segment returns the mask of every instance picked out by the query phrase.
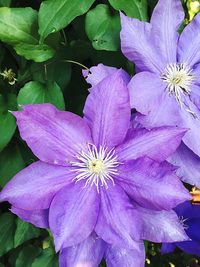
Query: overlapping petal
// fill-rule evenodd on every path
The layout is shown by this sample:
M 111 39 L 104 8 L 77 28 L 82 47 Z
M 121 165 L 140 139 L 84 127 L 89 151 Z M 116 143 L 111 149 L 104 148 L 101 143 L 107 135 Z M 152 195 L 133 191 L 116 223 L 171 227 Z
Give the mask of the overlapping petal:
M 99 197 L 95 186 L 91 187 L 85 188 L 83 182 L 77 182 L 79 183 L 69 185 L 63 188 L 57 193 L 52 202 L 50 207 L 49 218 L 49 222 L 50 228 L 54 236 L 55 244 L 57 251 L 66 247 L 76 245 L 86 239 L 92 232 L 94 228 L 96 223 L 99 210 Z
M 140 214 L 142 221 L 142 238 L 146 240 L 149 240 L 153 242 L 168 242 L 185 241 L 189 240 L 189 238 L 186 234 L 183 227 L 178 218 L 178 217 L 174 211 L 155 211 L 143 208 L 138 206 L 138 210 Z
M 172 171 L 174 167 L 169 164 L 165 162 L 159 163 L 146 157 L 135 160 L 126 162 L 120 166 L 119 171 L 119 183 L 133 200 L 141 206 L 145 208 L 156 210 L 170 210 L 179 204 L 183 202 L 192 198 L 188 191 L 184 187 L 178 177 Z
M 38 210 L 25 210 L 14 207 L 12 207 L 11 210 L 11 212 L 15 214 L 23 220 L 27 222 L 31 223 L 38 227 L 43 228 L 47 228 L 49 227 L 48 218 L 49 214 L 49 210 L 48 209 Z
M 147 115 L 151 110 L 159 107 L 160 103 L 162 100 L 163 95 L 166 85 L 156 74 L 149 72 L 145 71 L 147 72 L 141 72 L 137 74 L 133 77 L 128 85 L 130 95 L 130 99 L 131 107 L 136 109 L 139 112 L 145 115 Z
M 200 187 L 200 158 L 194 153 L 183 143 L 181 143 L 181 144 L 178 148 L 175 153 L 172 154 L 168 160 L 171 163 L 179 167 L 176 172 L 179 177 L 185 182 L 195 186 Z
M 137 248 L 131 250 L 120 246 L 111 246 L 113 245 L 108 246 L 105 255 L 106 263 L 108 267 L 143 267 L 145 263 L 145 251 L 143 242 L 137 242 L 136 246 Z
M 140 236 L 140 225 L 141 225 L 139 216 L 137 211 L 131 203 L 128 197 L 125 193 L 123 189 L 116 184 L 114 185 L 110 185 L 108 189 L 103 189 L 100 191 L 101 197 L 101 202 L 99 214 L 97 224 L 95 228 L 96 233 L 104 240 L 108 243 L 111 244 L 120 246 L 123 245 L 126 247 L 134 249 L 136 244 L 134 240 L 139 240 Z
M 200 109 L 200 87 L 197 85 L 194 84 L 191 86 L 190 99 L 194 105 L 198 107 L 199 111 Z M 200 74 L 200 69 L 199 72 Z M 200 80 L 200 77 L 199 78 Z
M 30 165 L 26 168 L 19 172 L 4 188 L 0 194 L 0 201 L 7 201 L 17 208 L 21 209 L 30 210 L 48 209 L 53 198 L 56 193 L 64 186 L 72 182 L 74 175 L 68 168 L 60 166 L 52 165 L 39 161 Z
M 177 60 L 177 49 L 178 35 L 179 37 L 178 30 L 184 19 L 185 14 L 180 0 L 160 0 L 154 9 L 152 14 L 150 23 L 152 24 L 152 32 L 154 36 L 158 49 L 165 59 L 167 63 L 175 63 Z
M 190 108 L 191 112 L 186 109 L 182 109 L 180 114 L 181 116 L 182 121 L 181 122 L 180 127 L 184 127 L 189 129 L 183 138 L 183 142 L 195 153 L 199 156 L 200 156 L 199 134 L 200 130 L 200 124 L 199 120 L 200 116 L 200 111 L 191 101 L 190 103 Z
M 166 160 L 177 148 L 180 145 L 182 137 L 184 136 L 186 130 L 175 127 L 161 127 L 157 128 L 153 128 L 152 130 L 140 129 L 130 129 L 129 132 L 134 131 L 132 136 L 130 132 L 128 135 L 129 136 L 124 143 L 117 147 L 116 151 L 119 159 L 121 161 L 136 159 L 139 157 L 147 156 L 155 160 L 160 161 Z
M 185 62 L 189 65 L 187 66 L 193 67 L 195 64 L 200 62 L 200 30 L 199 32 L 200 24 L 200 14 L 197 14 L 193 20 L 186 26 L 181 35 L 179 40 L 178 47 L 178 59 L 180 63 Z M 192 41 L 187 41 L 190 40 Z
M 163 243 L 161 249 L 161 253 L 165 254 L 166 253 L 170 253 L 174 251 L 176 247 L 175 243 Z
M 38 105 L 40 104 L 30 105 L 23 106 L 23 111 L 13 112 L 13 113 L 17 119 L 17 122 L 21 137 L 26 141 L 28 145 L 32 150 L 35 155 L 41 160 L 50 163 L 62 165 L 67 165 L 74 156 L 77 150 L 79 150 L 84 146 L 86 142 L 91 142 L 90 130 L 87 125 L 82 118 L 72 113 L 68 112 L 59 111 L 56 107 L 50 104 L 46 104 Z
M 166 92 L 162 97 L 162 100 L 157 108 L 153 108 L 149 113 L 149 114 L 145 116 L 141 115 L 140 114 L 136 116 L 136 120 L 142 125 L 147 128 L 150 128 L 164 126 L 180 126 L 182 121 L 180 114 L 182 110 L 176 100 L 173 96 L 169 96 Z
M 129 95 L 127 87 L 123 79 L 123 75 L 121 69 L 113 74 L 104 79 L 93 88 L 85 103 L 84 112 L 85 120 L 91 128 L 92 134 L 93 139 L 96 146 L 103 145 L 112 148 L 122 142 L 126 134 L 129 127 L 130 121 L 131 112 L 129 100 Z
M 156 44 L 154 41 L 152 34 L 152 28 L 150 24 L 146 22 L 142 22 L 137 19 L 127 17 L 121 13 L 121 23 L 122 29 L 120 34 L 121 40 L 121 47 L 122 51 L 127 58 L 135 63 L 137 67 L 143 71 L 149 71 L 157 73 L 161 73 L 164 68 L 164 65 L 162 61 L 162 57 L 158 52 L 156 48 Z
M 102 239 L 98 238 L 96 234 L 92 233 L 89 237 L 79 244 L 75 246 L 71 247 L 65 249 L 60 252 L 59 261 L 59 266 L 62 267 L 98 267 L 100 263 L 106 248 L 106 245 Z
M 90 86 L 94 86 L 96 85 L 100 82 L 105 78 L 109 76 L 110 75 L 114 74 L 114 73 L 119 70 L 117 68 L 104 65 L 101 63 L 96 66 L 94 66 L 87 70 L 84 70 L 82 71 L 83 75 L 88 83 L 92 85 Z M 125 83 L 128 84 L 129 80 L 130 82 L 130 77 L 127 72 L 125 72 L 122 68 L 121 70 L 122 78 L 123 78 Z

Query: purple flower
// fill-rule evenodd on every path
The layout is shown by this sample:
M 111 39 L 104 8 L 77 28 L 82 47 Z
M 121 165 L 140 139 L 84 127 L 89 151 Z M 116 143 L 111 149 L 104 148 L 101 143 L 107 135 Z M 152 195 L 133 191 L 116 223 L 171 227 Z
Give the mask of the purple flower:
M 31 222 L 40 227 L 49 227 L 54 235 L 56 250 L 61 250 L 61 261 L 63 266 L 72 265 L 71 261 L 80 263 L 82 267 L 84 261 L 89 262 L 87 266 L 97 266 L 102 254 L 103 247 L 108 266 L 126 266 L 124 255 L 129 254 L 130 260 L 135 260 L 137 266 L 144 266 L 144 246 L 140 239 L 146 239 L 158 242 L 170 242 L 187 240 L 188 238 L 176 214 L 172 209 L 181 203 L 192 198 L 174 172 L 174 167 L 165 161 L 178 147 L 186 130 L 175 127 L 161 127 L 150 130 L 130 128 L 131 111 L 129 101 L 129 95 L 123 71 L 119 70 L 108 76 L 94 86 L 85 103 L 83 118 L 69 112 L 60 111 L 50 104 L 23 106 L 23 111 L 14 112 L 21 136 L 27 143 L 39 160 L 18 173 L 5 187 L 0 195 L 0 201 L 9 201 L 12 205 L 12 211 L 24 220 Z M 92 251 L 93 258 L 84 251 Z M 97 240 L 97 245 L 93 245 L 93 239 Z M 83 261 L 82 255 L 86 257 Z
M 200 256 L 200 235 L 199 231 L 200 225 L 200 206 L 198 205 L 194 205 L 189 202 L 186 202 L 179 205 L 175 208 L 175 210 L 180 219 L 181 220 L 187 234 L 190 238 L 192 240 L 188 241 L 172 243 L 164 243 L 162 247 L 162 252 L 165 253 L 173 252 L 177 245 L 180 249 L 187 253 L 194 254 Z
M 191 153 L 193 152 L 200 157 L 200 143 L 199 139 L 200 125 L 200 109 L 200 81 L 199 76 L 200 64 L 200 14 L 198 14 L 190 24 L 186 26 L 180 36 L 178 30 L 184 18 L 184 11 L 180 0 L 159 0 L 159 1 L 153 12 L 150 23 L 140 21 L 136 19 L 129 18 L 121 14 L 122 31 L 121 32 L 121 44 L 122 50 L 129 60 L 135 62 L 138 71 L 141 71 L 133 77 L 129 85 L 131 107 L 137 109 L 141 114 L 137 116 L 137 121 L 147 128 L 169 125 L 177 126 L 190 129 L 183 138 L 183 151 L 187 150 L 191 157 L 190 161 L 192 165 L 187 164 L 191 169 L 195 166 L 199 169 L 200 160 L 197 161 L 196 156 Z M 181 167 L 181 171 L 184 181 L 200 186 L 199 171 L 197 176 L 190 176 L 184 169 L 184 165 L 180 161 L 180 156 L 178 151 L 173 157 L 172 162 L 178 162 Z

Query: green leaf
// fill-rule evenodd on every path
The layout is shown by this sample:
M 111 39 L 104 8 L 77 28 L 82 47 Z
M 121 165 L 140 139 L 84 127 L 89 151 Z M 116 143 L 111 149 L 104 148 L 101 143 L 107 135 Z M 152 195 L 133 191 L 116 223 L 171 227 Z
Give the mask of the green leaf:
M 88 37 L 92 43 L 93 47 L 98 50 L 100 50 L 117 51 L 119 47 L 119 41 L 120 23 L 119 14 L 111 14 L 108 6 L 106 5 L 102 4 L 98 5 L 93 9 L 88 12 L 86 16 L 86 21 L 85 26 Z
M 11 4 L 12 0 L 0 0 L 0 7 L 9 7 Z
M 22 43 L 17 45 L 14 48 L 16 51 L 18 55 L 23 56 L 27 59 L 30 60 L 32 60 L 36 62 L 41 62 L 46 61 L 54 56 L 55 52 L 55 50 L 49 46 L 45 44 L 35 45 Z
M 0 186 L 2 187 L 18 172 L 25 167 L 25 164 L 21 154 L 18 146 L 14 145 L 6 147 L 1 153 L 0 156 Z
M 17 218 L 17 226 L 14 238 L 14 246 L 15 248 L 20 245 L 26 241 L 40 236 L 40 230 L 32 225 Z
M 38 257 L 41 251 L 42 250 L 38 247 L 35 247 L 31 245 L 28 245 L 24 247 L 23 248 L 20 252 L 18 257 L 16 261 L 15 267 L 31 267 L 32 262 L 34 261 L 36 257 Z
M 0 40 L 12 44 L 16 44 L 20 42 L 25 43 L 33 44 L 37 44 L 38 43 L 36 31 L 37 27 L 37 11 L 33 10 L 33 9 L 28 7 L 26 8 L 13 8 L 4 7 L 0 8 Z
M 46 83 L 46 80 L 54 82 L 55 81 L 63 90 L 67 86 L 71 78 L 71 64 L 64 62 L 63 63 L 63 59 L 73 58 L 74 57 L 68 55 L 71 48 L 68 46 L 66 47 L 62 47 L 57 51 L 56 55 L 52 60 L 52 62 L 49 62 L 44 68 L 44 64 L 42 64 L 32 63 L 31 68 L 32 75 L 32 79 L 38 81 L 42 83 Z
M 63 95 L 61 90 L 59 86 L 54 82 L 47 82 L 47 85 L 43 84 L 36 81 L 32 81 L 28 83 L 19 91 L 17 101 L 19 105 L 28 104 L 37 104 L 50 103 L 54 104 L 57 108 L 61 109 L 65 109 L 65 104 Z
M 16 97 L 14 94 L 10 94 L 6 100 L 1 94 L 0 97 L 0 140 L 0 153 L 4 148 L 7 144 L 8 144 L 12 137 L 15 131 L 16 127 L 16 122 L 14 116 L 10 113 L 8 111 L 9 109 L 12 110 L 16 109 Z
M 46 37 L 51 33 L 56 32 L 64 28 L 75 18 L 83 14 L 88 11 L 88 10 L 94 2 L 96 0 L 86 0 L 82 1 L 78 0 L 73 0 L 73 2 L 70 0 L 46 0 L 48 1 L 43 1 L 40 7 L 39 12 L 39 33 L 41 37 L 41 42 L 43 42 Z
M 10 213 L 2 213 L 4 214 L 0 215 L 0 245 L 1 243 L 0 250 L 0 256 L 1 256 L 13 248 L 14 243 L 13 239 L 15 228 L 15 217 Z
M 39 257 L 35 259 L 35 260 L 31 266 L 32 267 L 58 267 L 58 261 L 56 256 L 54 252 L 51 248 L 50 248 L 43 250 L 43 251 Z
M 114 9 L 118 10 L 119 11 L 123 11 L 125 12 L 127 16 L 140 19 L 144 21 L 147 21 L 148 19 L 148 15 L 147 0 L 112 0 L 108 0 Z

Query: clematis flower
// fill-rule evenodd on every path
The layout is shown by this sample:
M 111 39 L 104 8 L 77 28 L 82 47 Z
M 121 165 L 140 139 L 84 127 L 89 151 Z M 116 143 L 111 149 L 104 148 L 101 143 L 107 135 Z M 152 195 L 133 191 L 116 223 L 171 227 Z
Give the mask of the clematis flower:
M 192 198 L 174 172 L 174 167 L 165 161 L 178 147 L 186 130 L 175 127 L 161 127 L 150 130 L 130 128 L 131 111 L 129 101 L 129 94 L 123 72 L 119 70 L 107 76 L 93 87 L 86 101 L 84 109 L 84 119 L 72 113 L 60 111 L 50 104 L 34 105 L 24 105 L 22 111 L 12 112 L 16 118 L 21 136 L 27 143 L 39 160 L 18 173 L 5 187 L 0 194 L 0 200 L 10 202 L 12 206 L 11 210 L 21 218 L 41 227 L 49 227 L 53 234 L 57 251 L 61 250 L 60 261 L 64 267 L 68 265 L 93 267 L 97 266 L 104 248 L 108 266 L 126 266 L 127 257 L 123 256 L 128 254 L 132 262 L 133 258 L 137 266 L 144 266 L 144 246 L 141 239 L 146 239 L 158 242 L 170 242 L 187 240 L 188 238 L 176 214 L 172 209 L 181 203 Z M 96 236 L 98 241 L 93 245 Z
M 132 79 L 129 84 L 131 107 L 136 109 L 141 115 L 137 115 L 137 121 L 147 128 L 156 127 L 166 125 L 184 127 L 190 129 L 183 138 L 183 144 L 181 150 L 188 150 L 187 153 L 191 155 L 190 159 L 191 165 L 184 160 L 189 169 L 200 164 L 200 159 L 197 164 L 196 156 L 191 154 L 193 152 L 200 157 L 200 144 L 199 140 L 200 124 L 200 81 L 199 77 L 200 63 L 199 41 L 200 33 L 200 13 L 188 24 L 180 35 L 178 30 L 184 18 L 184 11 L 180 0 L 159 0 L 153 12 L 150 23 L 140 21 L 136 19 L 129 18 L 121 14 L 121 22 L 122 26 L 121 35 L 121 47 L 125 56 L 136 64 L 138 72 Z M 184 181 L 200 187 L 199 171 L 197 176 L 189 176 L 180 160 L 181 156 L 178 151 L 171 161 L 174 163 L 178 162 L 181 167 L 181 171 Z
M 199 232 L 200 224 L 200 206 L 198 205 L 191 204 L 190 202 L 186 202 L 179 205 L 175 208 L 175 210 L 180 219 L 181 220 L 186 232 L 190 238 L 192 240 L 182 242 L 170 243 L 166 243 L 162 245 L 162 253 L 168 253 L 173 252 L 176 247 L 178 247 L 185 252 L 191 254 L 195 254 L 200 257 L 200 236 Z

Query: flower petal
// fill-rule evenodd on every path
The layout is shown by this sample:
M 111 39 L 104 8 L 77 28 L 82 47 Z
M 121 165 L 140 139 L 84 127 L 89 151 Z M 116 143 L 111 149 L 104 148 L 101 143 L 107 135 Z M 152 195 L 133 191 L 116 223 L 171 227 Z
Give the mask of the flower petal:
M 83 70 L 82 72 L 87 82 L 88 83 L 92 85 L 90 86 L 94 86 L 96 85 L 100 82 L 105 78 L 110 75 L 114 74 L 118 69 L 114 67 L 107 66 L 102 64 L 98 64 L 97 66 L 94 66 L 87 70 Z M 126 84 L 129 82 L 130 78 L 130 76 L 125 71 L 121 69 L 122 75 Z
M 101 192 L 101 201 L 99 215 L 97 223 L 95 230 L 98 235 L 109 244 L 120 245 L 125 246 L 129 248 L 135 248 L 135 240 L 139 240 L 140 236 L 140 219 L 136 210 L 123 190 L 116 184 L 114 185 L 110 185 L 108 189 L 101 189 L 100 194 Z
M 46 162 L 51 163 L 62 165 L 66 165 L 73 157 L 77 150 L 80 150 L 85 142 L 91 142 L 90 131 L 88 127 L 82 118 L 74 114 L 69 112 L 65 112 L 57 110 L 53 105 L 49 104 L 40 104 L 35 105 L 29 105 L 23 106 L 24 110 L 23 111 L 13 112 L 13 113 L 17 119 L 17 123 L 19 128 L 21 137 L 26 141 L 28 145 L 32 150 L 35 155 L 41 160 Z
M 179 217 L 184 218 L 182 219 L 187 219 L 187 220 L 189 219 L 198 218 L 200 223 L 200 207 L 199 205 L 195 205 L 188 201 L 185 202 L 179 205 L 174 209 Z M 186 223 L 187 225 L 187 222 Z
M 50 228 L 54 236 L 56 251 L 66 247 L 76 245 L 81 242 L 89 236 L 93 230 L 95 226 L 98 214 L 99 208 L 99 197 L 97 193 L 96 187 L 89 187 L 85 188 L 83 182 L 77 182 L 79 183 L 69 185 L 60 190 L 56 195 L 53 200 L 50 207 L 49 218 L 49 222 Z
M 175 127 L 160 127 L 158 128 L 153 128 L 152 130 L 140 129 L 132 129 L 128 132 L 134 132 L 132 136 L 130 133 L 127 134 L 132 138 L 127 138 L 125 142 L 116 148 L 116 152 L 120 161 L 136 159 L 143 156 L 147 156 L 155 160 L 160 161 L 166 160 L 177 148 L 180 144 L 183 136 L 186 130 Z
M 143 242 L 136 242 L 137 249 L 131 249 L 131 250 L 121 247 L 113 246 L 111 245 L 107 248 L 105 256 L 107 266 L 110 267 L 135 267 L 144 267 L 145 263 L 145 251 Z
M 8 201 L 14 206 L 18 208 L 27 210 L 48 209 L 54 195 L 64 186 L 70 183 L 74 177 L 74 174 L 70 170 L 70 169 L 65 167 L 52 165 L 39 161 L 32 164 L 18 173 L 13 179 L 9 181 L 0 194 L 0 201 Z
M 137 19 L 127 17 L 121 13 L 121 23 L 122 29 L 120 34 L 121 40 L 121 48 L 123 53 L 129 60 L 134 62 L 138 68 L 144 71 L 149 71 L 157 73 L 161 73 L 164 67 L 162 60 L 162 56 L 157 52 L 156 44 L 152 36 L 152 28 L 150 24 L 146 22 L 142 22 Z
M 167 63 L 175 63 L 177 55 L 177 49 L 178 35 L 179 37 L 178 30 L 184 19 L 184 11 L 180 0 L 159 0 L 158 3 L 154 9 L 153 12 L 150 23 L 152 24 L 152 30 L 155 40 L 156 45 L 157 43 L 158 50 L 165 58 Z
M 199 32 L 200 24 L 200 14 L 197 14 L 194 18 L 185 28 L 180 36 L 178 46 L 178 59 L 180 63 L 184 62 L 188 64 L 188 66 L 193 67 L 195 64 L 200 62 L 200 36 L 200 30 Z M 188 40 L 192 40 L 189 43 Z
M 120 184 L 131 198 L 141 206 L 145 208 L 156 210 L 169 210 L 173 208 L 179 204 L 187 200 L 191 200 L 192 198 L 190 194 L 184 187 L 178 177 L 174 174 L 172 170 L 174 167 L 166 162 L 159 163 L 155 161 L 145 157 L 137 160 L 128 161 L 124 164 L 119 167 L 119 182 Z
M 194 153 L 183 143 L 181 143 L 181 144 L 178 148 L 175 153 L 171 154 L 173 155 L 167 160 L 174 165 L 179 167 L 176 172 L 179 177 L 185 182 L 195 186 L 200 187 L 200 158 Z
M 72 247 L 66 248 L 60 252 L 59 261 L 59 266 L 62 267 L 98 267 L 100 263 L 104 253 L 106 246 L 106 244 L 99 238 L 93 233 L 89 236 L 89 237 L 79 244 L 77 245 Z
M 149 72 L 140 72 L 133 77 L 128 85 L 130 96 L 131 108 L 135 108 L 137 111 L 145 115 L 146 115 L 153 109 L 154 109 L 159 106 L 161 101 L 162 101 L 162 95 L 164 91 L 166 86 L 162 80 L 156 74 Z
M 162 99 L 159 104 L 159 106 L 157 106 L 149 112 L 149 114 L 145 116 L 141 115 L 136 115 L 136 120 L 142 125 L 147 128 L 150 128 L 164 126 L 180 126 L 182 121 L 181 118 L 180 114 L 182 110 L 173 96 L 171 96 L 166 93 L 162 96 Z
M 183 138 L 183 142 L 195 153 L 199 156 L 200 156 L 199 134 L 200 130 L 200 121 L 199 123 L 200 115 L 200 111 L 190 100 L 189 107 L 190 105 L 190 110 L 192 110 L 193 114 L 192 114 L 185 109 L 182 109 L 180 114 L 181 114 L 182 123 L 181 121 L 180 126 L 180 127 L 184 127 L 188 129 L 189 129 Z
M 129 95 L 128 90 L 125 83 L 123 79 L 123 74 L 121 70 L 120 70 L 109 76 L 95 86 L 92 90 L 86 101 L 84 109 L 85 120 L 86 120 L 92 131 L 92 136 L 94 141 L 97 146 L 101 145 L 110 147 L 112 148 L 118 144 L 123 141 L 129 127 L 131 114 Z
M 195 241 L 186 241 L 184 242 L 177 242 L 176 245 L 182 250 L 186 253 L 191 254 L 196 254 L 194 255 L 200 256 L 200 243 Z
M 17 208 L 13 206 L 12 205 L 11 212 L 15 214 L 23 220 L 27 222 L 31 223 L 38 227 L 43 228 L 47 228 L 49 227 L 48 220 L 49 213 L 48 209 L 38 210 L 25 210 Z
M 178 217 L 174 211 L 155 211 L 138 207 L 138 212 L 139 210 L 142 220 L 142 238 L 153 242 L 169 242 L 184 241 L 189 240 L 189 238 L 186 234 L 183 227 L 178 218 Z
M 163 243 L 161 249 L 161 253 L 163 254 L 167 253 L 171 253 L 175 250 L 176 246 L 176 243 Z
M 197 106 L 200 111 L 200 86 L 198 85 L 194 85 L 194 84 L 191 86 L 190 99 L 195 106 Z

